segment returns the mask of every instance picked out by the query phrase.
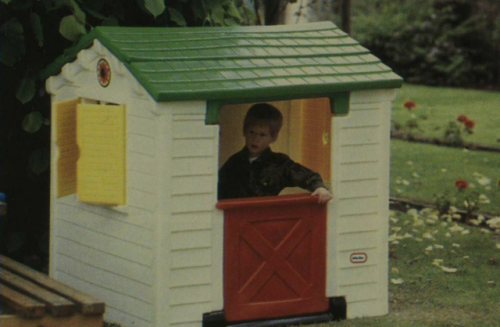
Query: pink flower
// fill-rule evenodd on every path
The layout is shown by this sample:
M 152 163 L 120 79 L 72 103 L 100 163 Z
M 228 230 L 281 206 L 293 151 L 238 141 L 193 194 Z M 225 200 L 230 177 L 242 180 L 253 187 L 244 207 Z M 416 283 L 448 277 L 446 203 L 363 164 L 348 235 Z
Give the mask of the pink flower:
M 468 187 L 468 183 L 464 180 L 457 180 L 455 183 L 455 187 L 456 187 L 460 190 L 464 190 Z
M 407 100 L 403 105 L 405 109 L 411 110 L 416 108 L 416 106 L 415 102 L 411 100 Z

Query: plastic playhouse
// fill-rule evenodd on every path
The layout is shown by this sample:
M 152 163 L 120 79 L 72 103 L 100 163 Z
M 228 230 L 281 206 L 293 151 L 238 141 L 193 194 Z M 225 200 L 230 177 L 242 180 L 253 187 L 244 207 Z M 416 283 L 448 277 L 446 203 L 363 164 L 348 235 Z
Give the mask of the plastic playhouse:
M 50 276 L 105 301 L 107 307 L 105 319 L 127 326 L 155 327 L 174 326 L 183 327 L 236 325 L 242 322 L 257 325 L 274 321 L 302 323 L 387 314 L 388 310 L 388 226 L 391 104 L 403 80 L 361 45 L 329 22 L 302 25 L 192 28 L 147 28 L 97 27 L 45 70 L 47 91 L 52 95 L 52 127 Z M 246 110 L 254 102 L 272 102 L 284 115 L 284 127 L 272 151 L 288 153 L 294 160 L 320 172 L 335 197 L 326 205 L 318 205 L 310 196 L 291 189 L 281 196 L 217 201 L 218 168 L 243 145 L 242 122 Z

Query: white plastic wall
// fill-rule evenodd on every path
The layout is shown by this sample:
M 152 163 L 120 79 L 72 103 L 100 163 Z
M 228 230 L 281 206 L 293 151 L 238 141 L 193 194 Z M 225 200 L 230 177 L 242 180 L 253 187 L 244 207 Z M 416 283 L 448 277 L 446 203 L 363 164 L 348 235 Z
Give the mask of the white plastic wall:
M 328 263 L 327 296 L 345 296 L 347 301 L 348 318 L 383 315 L 388 312 L 388 236 L 390 145 L 390 127 L 391 107 L 395 94 L 394 90 L 357 91 L 351 94 L 350 114 L 345 117 L 333 117 L 332 122 L 332 182 L 334 199 L 329 205 L 328 236 Z M 351 263 L 351 254 L 363 253 L 367 259 L 365 263 Z
M 64 66 L 61 74 L 50 78 L 47 82 L 47 89 L 52 95 L 52 108 L 57 102 L 78 98 L 84 101 L 100 101 L 126 105 L 127 116 L 127 205 L 118 207 L 107 207 L 79 202 L 74 194 L 56 199 L 57 161 L 57 144 L 52 141 L 51 170 L 51 203 L 50 276 L 105 301 L 106 305 L 105 320 L 121 322 L 125 326 L 154 326 L 155 316 L 155 245 L 158 209 L 157 139 L 158 123 L 150 109 L 154 103 L 120 62 L 96 41 L 95 46 L 80 53 L 77 60 Z M 95 68 L 99 58 L 106 58 L 110 63 L 113 74 L 111 84 L 106 88 L 99 86 Z M 54 120 L 51 127 L 57 126 Z
M 161 200 L 162 242 L 157 245 L 165 254 L 163 258 L 159 258 L 159 285 L 163 291 L 160 296 L 158 306 L 159 321 L 158 326 L 200 327 L 203 313 L 222 310 L 222 285 L 223 219 L 221 212 L 214 207 L 217 201 L 217 186 L 219 127 L 205 124 L 206 102 L 187 102 L 183 103 L 158 103 L 158 110 L 162 124 L 162 147 L 159 151 L 163 156 L 161 172 Z

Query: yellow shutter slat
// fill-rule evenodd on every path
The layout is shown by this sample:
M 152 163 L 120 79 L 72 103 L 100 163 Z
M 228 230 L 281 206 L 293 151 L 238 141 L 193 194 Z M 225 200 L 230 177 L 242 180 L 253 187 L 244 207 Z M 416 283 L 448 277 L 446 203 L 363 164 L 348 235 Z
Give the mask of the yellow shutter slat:
M 125 114 L 125 107 L 113 105 L 79 104 L 77 111 L 77 141 L 80 148 L 80 158 L 77 165 L 77 187 L 78 199 L 83 202 L 108 205 L 124 205 L 126 201 L 126 183 Z
M 59 198 L 76 193 L 76 167 L 79 154 L 76 138 L 76 108 L 79 101 L 78 99 L 59 102 L 55 104 L 55 140 L 57 148 L 56 174 L 56 197 Z

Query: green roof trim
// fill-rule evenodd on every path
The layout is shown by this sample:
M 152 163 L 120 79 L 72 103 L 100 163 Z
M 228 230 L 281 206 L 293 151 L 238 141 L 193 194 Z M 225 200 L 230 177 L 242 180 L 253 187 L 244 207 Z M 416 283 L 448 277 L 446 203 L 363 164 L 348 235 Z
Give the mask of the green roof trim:
M 219 116 L 221 108 L 223 105 L 223 103 L 218 101 L 207 101 L 207 104 L 205 122 L 208 125 L 214 124 L 218 124 L 219 122 Z
M 74 61 L 81 50 L 91 47 L 96 38 L 122 62 L 156 101 L 206 100 L 220 102 L 248 102 L 260 98 L 268 101 L 307 97 L 327 97 L 356 90 L 398 88 L 402 85 L 403 80 L 366 49 L 330 22 L 295 25 L 263 26 L 165 28 L 149 27 L 99 27 L 95 28 L 44 70 L 41 75 L 42 79 L 58 74 L 66 63 Z
M 348 92 L 343 92 L 341 93 L 337 93 L 333 95 L 330 99 L 331 113 L 335 115 L 347 115 L 349 111 L 350 99 L 350 93 Z

